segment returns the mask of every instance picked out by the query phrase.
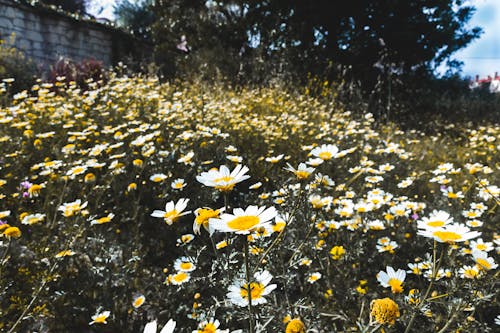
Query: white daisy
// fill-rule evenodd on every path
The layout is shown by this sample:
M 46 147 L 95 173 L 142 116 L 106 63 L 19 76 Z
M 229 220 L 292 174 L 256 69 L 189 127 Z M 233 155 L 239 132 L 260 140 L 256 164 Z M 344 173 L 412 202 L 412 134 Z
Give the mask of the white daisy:
M 274 284 L 268 285 L 272 278 L 272 275 L 267 271 L 262 271 L 254 273 L 254 281 L 251 281 L 249 288 L 247 282 L 243 280 L 239 280 L 230 286 L 227 295 L 231 303 L 243 307 L 247 306 L 249 301 L 249 297 L 248 288 L 250 290 L 251 304 L 253 305 L 257 305 L 266 303 L 267 301 L 264 296 L 269 295 L 277 286 Z
M 110 311 L 104 311 L 94 315 L 91 317 L 92 321 L 88 323 L 90 324 L 88 325 L 92 325 L 97 323 L 102 324 L 107 324 L 106 320 L 109 316 L 110 315 Z
M 161 182 L 167 178 L 168 178 L 168 176 L 162 173 L 156 173 L 158 174 L 153 174 L 149 179 L 154 182 Z
M 176 204 L 172 201 L 168 202 L 165 207 L 165 211 L 158 210 L 154 210 L 154 212 L 150 216 L 155 217 L 163 218 L 165 222 L 170 225 L 178 220 L 178 218 L 184 215 L 191 213 L 191 211 L 182 212 L 187 206 L 189 199 L 181 198 Z
M 329 145 L 323 144 L 322 146 L 314 148 L 311 152 L 311 155 L 320 158 L 325 161 L 330 159 L 335 158 L 339 150 L 335 145 L 327 144 Z
M 210 170 L 207 172 L 203 172 L 198 176 L 196 177 L 197 181 L 205 185 L 206 186 L 213 187 L 220 191 L 225 192 L 231 191 L 237 183 L 241 182 L 251 177 L 245 173 L 249 171 L 248 167 L 238 164 L 232 172 L 224 165 L 220 166 L 219 171 L 215 168 Z
M 406 276 L 406 272 L 399 268 L 397 272 L 390 266 L 386 266 L 386 272 L 380 271 L 377 275 L 377 279 L 383 287 L 391 287 L 391 291 L 394 293 L 402 293 L 403 289 L 402 285 L 404 281 Z
M 488 270 L 496 269 L 499 265 L 495 263 L 493 258 L 492 257 L 488 257 L 488 253 L 483 251 L 473 250 L 472 254 L 475 261 L 479 269 Z
M 171 187 L 174 189 L 178 190 L 182 190 L 187 184 L 186 184 L 184 179 L 176 179 L 171 183 Z
M 460 224 L 451 224 L 444 227 L 445 228 L 424 229 L 419 231 L 418 234 L 435 240 L 442 243 L 446 243 L 463 242 L 480 236 L 482 233 L 475 231 L 471 231 L 467 226 Z
M 268 207 L 249 206 L 244 210 L 240 208 L 236 208 L 233 210 L 233 214 L 222 214 L 218 219 L 212 218 L 209 221 L 209 229 L 224 232 L 234 232 L 238 234 L 248 234 L 253 230 L 259 227 L 269 225 L 277 215 L 277 210 L 273 207 Z
M 174 267 L 177 271 L 182 272 L 190 272 L 196 269 L 196 266 L 190 258 L 184 256 L 175 260 L 174 265 Z
M 288 162 L 287 164 L 287 168 L 284 169 L 293 172 L 299 180 L 307 179 L 308 178 L 310 174 L 314 172 L 315 168 L 311 167 L 309 167 L 304 163 L 300 163 L 297 169 L 293 168 Z
M 219 329 L 220 324 L 219 320 L 213 318 L 209 320 L 205 320 L 199 323 L 198 328 L 197 330 L 193 330 L 192 333 L 220 333 L 225 332 L 227 331 L 222 331 Z
M 144 303 L 146 299 L 144 295 L 143 296 L 142 294 L 135 297 L 134 298 L 133 303 L 132 301 L 132 306 L 137 309 L 137 308 L 141 307 Z
M 420 221 L 417 222 L 417 227 L 420 229 L 433 229 L 445 227 L 447 225 L 453 222 L 453 220 L 447 212 L 434 210 L 429 217 L 425 217 Z
M 37 214 L 33 214 L 27 215 L 23 218 L 21 222 L 22 224 L 31 225 L 39 223 L 43 221 L 46 215 L 45 214 L 35 213 Z

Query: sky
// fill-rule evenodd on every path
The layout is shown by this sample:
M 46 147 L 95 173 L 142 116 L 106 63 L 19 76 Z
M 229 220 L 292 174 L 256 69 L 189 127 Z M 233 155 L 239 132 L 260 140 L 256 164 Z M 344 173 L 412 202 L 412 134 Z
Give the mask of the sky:
M 493 76 L 496 71 L 500 74 L 500 0 L 467 0 L 470 4 L 476 7 L 476 11 L 469 24 L 470 27 L 480 26 L 484 31 L 480 38 L 474 41 L 466 48 L 461 50 L 454 54 L 453 58 L 464 62 L 463 71 L 462 75 L 472 77 L 478 75 L 483 78 L 489 75 Z M 90 13 L 97 17 L 113 19 L 113 5 L 119 0 L 90 0 L 91 6 Z
M 500 0 L 471 0 L 472 5 L 476 7 L 476 11 L 469 24 L 471 27 L 478 26 L 483 29 L 483 33 L 480 38 L 474 41 L 467 47 L 454 54 L 454 57 L 464 62 L 463 75 L 473 77 L 477 74 L 481 77 L 485 77 L 489 75 L 493 76 L 496 71 L 500 74 Z

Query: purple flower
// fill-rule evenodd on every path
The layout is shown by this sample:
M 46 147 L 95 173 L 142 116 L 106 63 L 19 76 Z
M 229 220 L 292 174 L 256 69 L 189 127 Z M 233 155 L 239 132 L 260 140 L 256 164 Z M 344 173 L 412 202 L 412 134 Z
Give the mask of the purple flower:
M 33 184 L 26 180 L 27 181 L 24 181 L 20 184 L 22 188 L 27 189 L 29 189 Z

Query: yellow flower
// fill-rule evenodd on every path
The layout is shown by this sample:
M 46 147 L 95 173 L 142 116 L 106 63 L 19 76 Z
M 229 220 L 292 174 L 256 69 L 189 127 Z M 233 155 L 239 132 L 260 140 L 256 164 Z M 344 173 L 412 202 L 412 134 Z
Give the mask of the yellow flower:
M 110 315 L 110 311 L 103 311 L 105 312 L 94 314 L 96 315 L 92 316 L 92 321 L 88 324 L 91 325 L 92 325 L 96 323 L 103 324 L 107 324 L 106 320 L 109 316 Z
M 4 232 L 2 231 L 10 227 L 10 225 L 6 223 L 2 224 L 0 224 L 0 232 Z
M 209 223 L 208 223 L 210 218 L 218 218 L 221 212 L 224 211 L 224 208 L 219 209 L 215 210 L 208 208 L 199 208 L 195 210 L 195 220 L 193 224 L 193 229 L 195 234 L 200 234 L 200 227 L 203 226 L 208 232 L 209 228 Z
M 137 159 L 133 160 L 133 165 L 139 168 L 141 168 L 143 165 L 143 161 L 140 159 Z
M 288 323 L 285 330 L 285 333 L 305 333 L 305 326 L 303 322 L 298 318 L 295 318 L 288 322 Z
M 224 240 L 219 242 L 216 244 L 216 249 L 219 249 L 217 250 L 224 248 L 228 246 L 228 241 Z
M 367 293 L 368 289 L 367 282 L 368 284 L 368 281 L 363 279 L 359 281 L 359 285 L 356 287 L 356 291 L 361 294 L 363 295 Z
M 91 173 L 87 173 L 84 178 L 85 183 L 90 183 L 95 181 L 96 179 L 96 178 L 95 174 Z
M 43 185 L 35 184 L 32 184 L 28 190 L 28 193 L 30 197 L 36 197 L 40 194 L 41 190 L 43 187 Z
M 137 189 L 137 184 L 135 183 L 130 183 L 127 187 L 127 192 L 129 192 L 133 191 Z
M 335 246 L 331 249 L 330 253 L 332 257 L 333 260 L 339 260 L 345 253 L 345 248 L 344 250 L 343 246 Z
M 135 297 L 133 301 L 132 306 L 137 309 L 138 308 L 143 305 L 146 299 L 144 295 L 138 295 L 140 296 Z
M 91 220 L 91 225 L 102 224 L 111 222 L 115 215 L 112 213 L 107 214 L 109 215 L 100 218 Z
M 387 324 L 394 325 L 396 319 L 400 317 L 399 307 L 394 301 L 389 298 L 385 298 L 383 299 L 376 299 L 371 302 L 370 307 L 371 311 L 370 314 L 371 320 L 375 319 L 376 322 L 380 324 Z
M 61 258 L 67 256 L 72 256 L 76 253 L 74 251 L 70 250 L 65 250 L 61 251 L 54 256 L 57 258 Z
M 11 237 L 15 238 L 19 238 L 21 236 L 21 232 L 19 228 L 17 227 L 7 227 L 3 233 L 5 236 L 11 238 Z

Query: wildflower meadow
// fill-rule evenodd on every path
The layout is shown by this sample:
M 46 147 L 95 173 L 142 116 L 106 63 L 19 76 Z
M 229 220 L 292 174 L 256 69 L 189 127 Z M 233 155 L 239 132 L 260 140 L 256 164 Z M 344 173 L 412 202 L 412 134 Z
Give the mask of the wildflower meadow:
M 241 88 L 188 82 L 160 83 L 156 77 L 109 75 L 106 83 L 88 81 L 86 91 L 62 79 L 53 84 L 44 83 L 5 99 L 12 81 L 4 80 L 0 87 L 0 331 L 5 332 L 287 332 L 498 332 L 500 325 L 499 234 L 500 126 L 434 124 L 433 130 L 399 129 L 395 124 L 378 122 L 370 113 L 356 115 L 336 100 L 334 88 L 324 85 L 325 93 L 313 96 L 306 90 L 291 92 L 281 87 Z

